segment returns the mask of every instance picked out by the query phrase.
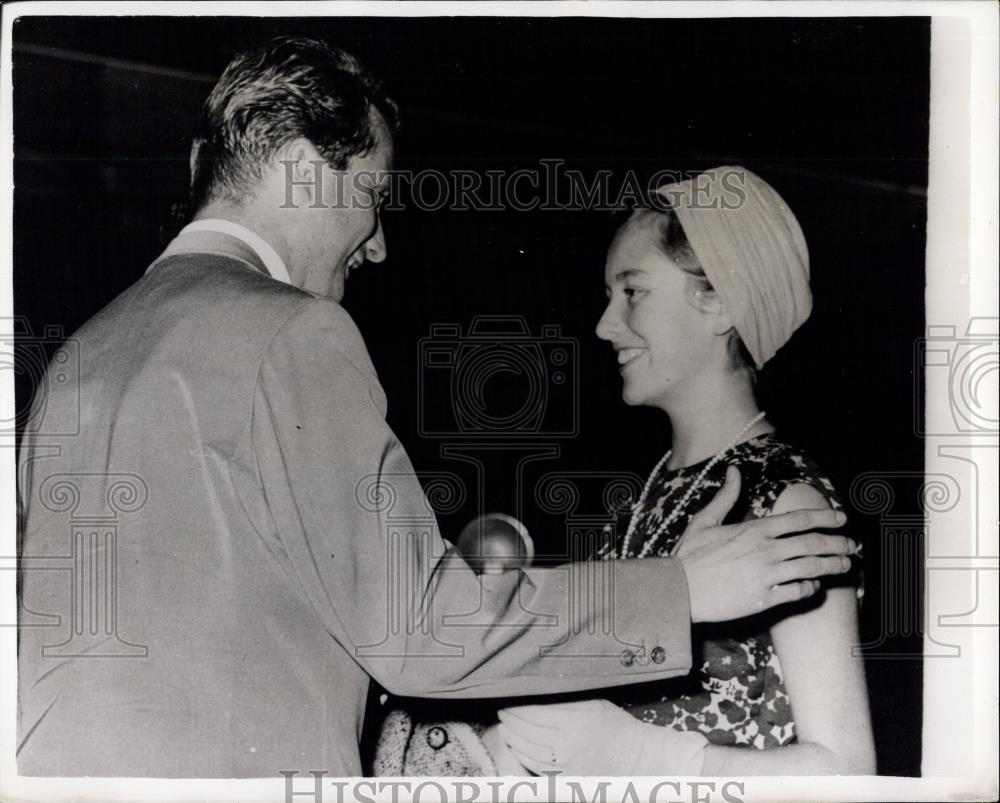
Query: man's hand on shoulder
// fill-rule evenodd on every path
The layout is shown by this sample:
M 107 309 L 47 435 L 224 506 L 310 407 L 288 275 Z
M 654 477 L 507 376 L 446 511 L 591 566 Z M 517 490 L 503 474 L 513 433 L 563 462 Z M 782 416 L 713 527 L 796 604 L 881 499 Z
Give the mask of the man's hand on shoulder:
M 725 485 L 705 508 L 693 517 L 683 537 L 677 555 L 685 570 L 690 592 L 692 621 L 724 621 L 739 618 L 809 596 L 819 589 L 818 577 L 847 572 L 851 565 L 850 557 L 857 549 L 854 541 L 844 536 L 822 534 L 815 531 L 838 528 L 846 522 L 846 515 L 831 509 L 802 509 L 765 518 L 722 526 L 721 522 L 738 498 L 740 484 L 739 471 L 730 467 Z

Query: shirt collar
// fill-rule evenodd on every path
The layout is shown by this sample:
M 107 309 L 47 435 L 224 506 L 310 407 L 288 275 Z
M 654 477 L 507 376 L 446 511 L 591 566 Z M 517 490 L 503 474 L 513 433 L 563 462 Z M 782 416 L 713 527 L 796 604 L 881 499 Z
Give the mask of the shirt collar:
M 205 231 L 223 233 L 238 239 L 250 248 L 257 255 L 272 278 L 291 285 L 290 277 L 284 262 L 271 245 L 258 235 L 246 227 L 231 221 L 213 218 L 209 219 L 205 218 L 193 221 L 184 227 L 180 233 Z

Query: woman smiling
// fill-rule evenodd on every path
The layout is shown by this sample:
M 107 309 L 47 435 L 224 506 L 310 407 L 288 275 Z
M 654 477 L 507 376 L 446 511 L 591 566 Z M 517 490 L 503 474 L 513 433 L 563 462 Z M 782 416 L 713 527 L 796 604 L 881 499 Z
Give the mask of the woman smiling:
M 803 508 L 840 507 L 834 487 L 804 452 L 779 436 L 754 397 L 756 373 L 805 321 L 811 310 L 808 252 L 798 221 L 775 190 L 745 167 L 719 167 L 687 181 L 661 187 L 655 204 L 633 213 L 614 236 L 606 263 L 607 306 L 596 332 L 614 348 L 622 377 L 625 403 L 656 407 L 668 415 L 673 442 L 651 472 L 638 501 L 615 524 L 599 557 L 608 559 L 680 554 L 699 549 L 695 539 L 681 542 L 685 526 L 722 485 L 731 466 L 739 469 L 743 489 L 735 510 L 742 519 L 757 518 Z M 571 775 L 633 775 L 866 774 L 874 772 L 874 752 L 863 668 L 853 649 L 857 643 L 857 588 L 832 582 L 813 598 L 739 621 L 694 629 L 695 670 L 686 677 L 624 689 L 607 699 L 501 709 L 498 734 L 524 768 L 535 772 L 559 770 Z M 736 187 L 742 202 L 727 203 Z M 642 649 L 635 659 L 648 660 Z

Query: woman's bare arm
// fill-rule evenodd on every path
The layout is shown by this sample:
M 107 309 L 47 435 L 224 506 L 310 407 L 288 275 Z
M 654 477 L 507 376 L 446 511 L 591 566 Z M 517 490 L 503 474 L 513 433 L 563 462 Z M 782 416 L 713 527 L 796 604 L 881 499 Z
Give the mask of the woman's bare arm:
M 706 750 L 703 775 L 871 774 L 875 773 L 875 756 L 862 659 L 852 654 L 859 642 L 855 590 L 850 587 L 832 587 L 820 592 L 822 599 L 789 614 L 772 627 L 771 636 L 782 667 L 799 743 L 769 750 L 758 750 L 710 745 Z M 778 514 L 797 509 L 828 506 L 822 495 L 810 486 L 799 484 L 786 489 L 777 500 L 773 513 Z

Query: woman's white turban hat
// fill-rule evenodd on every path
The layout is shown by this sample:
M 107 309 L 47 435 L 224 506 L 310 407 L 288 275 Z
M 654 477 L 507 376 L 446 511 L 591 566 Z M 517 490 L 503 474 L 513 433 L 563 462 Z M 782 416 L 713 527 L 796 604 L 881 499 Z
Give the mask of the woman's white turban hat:
M 704 272 L 733 317 L 734 325 L 758 368 L 762 367 L 809 316 L 813 304 L 809 284 L 809 259 L 807 245 L 797 220 L 785 202 L 771 186 L 746 168 L 735 166 L 721 166 L 707 171 L 688 180 L 660 186 L 657 191 L 673 209 Z

